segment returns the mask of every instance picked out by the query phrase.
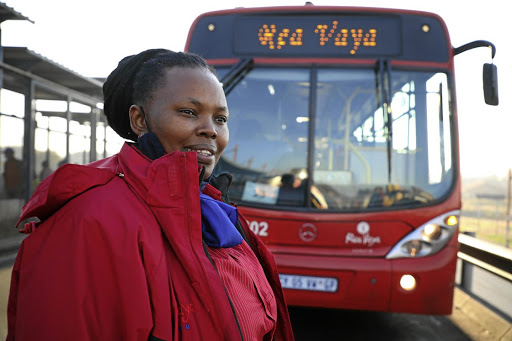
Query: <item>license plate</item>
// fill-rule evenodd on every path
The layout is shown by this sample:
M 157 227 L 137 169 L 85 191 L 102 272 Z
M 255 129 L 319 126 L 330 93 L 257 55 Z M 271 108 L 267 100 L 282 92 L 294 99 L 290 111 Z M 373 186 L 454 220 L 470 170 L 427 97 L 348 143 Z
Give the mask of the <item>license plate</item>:
M 289 289 L 308 290 L 315 291 L 332 292 L 336 292 L 338 288 L 338 280 L 335 278 L 324 277 L 308 276 L 304 276 L 284 274 L 279 274 L 281 285 L 284 288 Z

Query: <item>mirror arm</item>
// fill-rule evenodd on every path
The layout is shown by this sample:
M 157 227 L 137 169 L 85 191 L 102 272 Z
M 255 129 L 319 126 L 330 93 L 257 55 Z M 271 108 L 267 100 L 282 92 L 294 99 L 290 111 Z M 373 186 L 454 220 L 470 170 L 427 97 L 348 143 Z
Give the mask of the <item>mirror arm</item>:
M 492 59 L 494 59 L 496 52 L 496 47 L 491 42 L 483 40 L 478 40 L 466 44 L 456 48 L 454 48 L 454 55 L 457 55 L 471 49 L 479 47 L 487 47 L 491 48 L 492 52 L 492 56 L 491 54 Z

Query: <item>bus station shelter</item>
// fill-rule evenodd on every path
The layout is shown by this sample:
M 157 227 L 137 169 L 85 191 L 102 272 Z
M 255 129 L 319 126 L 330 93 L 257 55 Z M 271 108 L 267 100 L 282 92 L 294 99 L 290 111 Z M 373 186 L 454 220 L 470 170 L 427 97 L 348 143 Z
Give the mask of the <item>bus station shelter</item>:
M 102 87 L 103 81 L 83 76 L 25 47 L 2 46 L 0 30 L 0 171 L 2 175 L 0 182 L 0 222 L 12 215 L 19 216 L 20 210 L 39 182 L 52 171 L 64 163 L 84 164 L 117 153 L 123 141 L 107 125 L 106 118 L 102 113 L 103 103 Z M 0 1 L 0 23 L 10 20 L 31 20 Z M 6 189 L 19 184 L 19 188 L 15 193 Z

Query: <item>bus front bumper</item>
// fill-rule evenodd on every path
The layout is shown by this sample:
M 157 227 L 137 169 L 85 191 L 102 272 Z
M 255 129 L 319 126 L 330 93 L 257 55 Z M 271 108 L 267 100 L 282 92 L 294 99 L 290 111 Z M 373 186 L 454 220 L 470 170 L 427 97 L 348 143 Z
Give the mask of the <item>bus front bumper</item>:
M 293 306 L 302 306 L 375 311 L 379 311 L 442 315 L 451 314 L 452 310 L 457 254 L 457 246 L 450 243 L 441 251 L 433 255 L 420 258 L 408 258 L 396 259 L 347 257 L 295 254 L 291 252 L 274 253 L 287 303 Z M 410 290 L 405 290 L 401 281 L 405 274 L 415 279 L 415 287 Z

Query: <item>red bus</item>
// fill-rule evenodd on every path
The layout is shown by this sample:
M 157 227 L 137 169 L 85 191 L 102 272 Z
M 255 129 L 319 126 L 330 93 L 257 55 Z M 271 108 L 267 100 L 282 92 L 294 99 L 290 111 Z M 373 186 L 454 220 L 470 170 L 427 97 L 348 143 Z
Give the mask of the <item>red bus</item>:
M 230 144 L 216 168 L 216 173 L 228 172 L 234 175 L 229 196 L 249 221 L 251 229 L 261 237 L 275 256 L 288 305 L 428 314 L 451 314 L 458 247 L 458 220 L 461 201 L 454 67 L 454 55 L 474 47 L 489 46 L 495 55 L 494 45 L 485 41 L 477 41 L 458 48 L 452 48 L 445 23 L 435 14 L 415 11 L 366 8 L 324 7 L 308 5 L 298 7 L 239 8 L 202 14 L 192 23 L 185 49 L 203 56 L 216 70 L 225 90 L 230 111 Z M 496 66 L 491 63 L 484 65 L 485 98 L 488 104 L 498 104 Z

